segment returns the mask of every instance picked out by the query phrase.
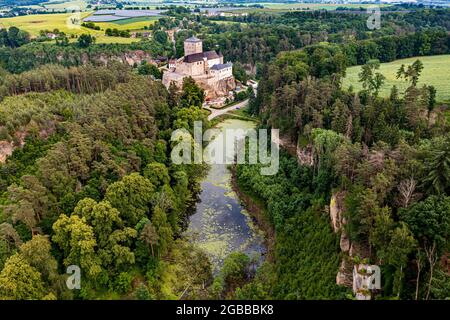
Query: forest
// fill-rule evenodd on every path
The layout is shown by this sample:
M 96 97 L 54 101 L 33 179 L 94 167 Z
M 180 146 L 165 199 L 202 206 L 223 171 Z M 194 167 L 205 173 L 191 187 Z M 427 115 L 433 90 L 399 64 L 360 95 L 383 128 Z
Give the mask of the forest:
M 0 104 L 2 119 L 2 139 L 24 147 L 16 150 L 1 167 L 0 178 L 2 208 L 0 212 L 0 295 L 2 299 L 82 299 L 123 297 L 148 299 L 153 298 L 177 298 L 183 288 L 182 276 L 193 277 L 197 282 L 191 294 L 200 295 L 202 286 L 212 275 L 204 254 L 178 238 L 183 221 L 195 201 L 202 169 L 190 166 L 172 165 L 168 158 L 171 148 L 170 134 L 174 128 L 191 128 L 194 119 L 206 121 L 206 113 L 194 105 L 181 109 L 161 84 L 147 77 L 134 74 L 131 69 L 120 64 L 108 66 L 117 73 L 105 72 L 101 68 L 85 67 L 67 69 L 55 66 L 42 67 L 32 71 L 38 80 L 53 79 L 56 86 L 30 87 L 28 91 L 12 92 Z M 84 286 L 75 295 L 65 287 L 65 267 L 78 264 L 85 272 Z M 59 86 L 54 74 L 69 79 L 77 74 L 84 75 L 65 86 Z M 195 271 L 185 260 L 201 262 Z M 187 85 L 186 96 L 192 96 Z
M 415 45 L 415 38 L 410 42 L 407 36 L 416 37 L 416 32 L 433 32 L 440 33 L 450 29 L 450 9 L 434 9 L 413 11 L 406 13 L 395 13 L 383 14 L 383 23 L 380 30 L 369 30 L 366 26 L 367 15 L 361 14 L 345 14 L 345 19 L 340 12 L 321 11 L 301 12 L 291 12 L 279 14 L 255 13 L 240 17 L 220 18 L 209 18 L 197 17 L 197 21 L 189 24 L 189 32 L 181 31 L 177 40 L 177 56 L 181 55 L 183 37 L 185 33 L 199 33 L 204 41 L 204 46 L 211 49 L 218 46 L 221 52 L 232 61 L 238 61 L 243 64 L 256 65 L 273 59 L 279 52 L 292 50 L 323 42 L 352 45 L 360 40 L 368 40 L 363 44 L 368 47 L 387 46 L 391 49 L 391 36 L 406 36 L 401 45 L 406 51 L 401 53 L 398 57 L 388 57 L 392 59 L 435 53 L 419 53 L 419 49 Z M 160 19 L 158 23 L 153 26 L 155 30 L 160 26 L 174 26 L 179 23 L 170 19 Z M 351 64 L 364 64 L 366 56 L 356 61 L 349 60 Z M 426 41 L 434 41 L 433 37 Z M 181 24 L 187 24 L 185 19 Z M 447 37 L 443 40 L 447 44 Z M 229 23 L 217 23 L 225 21 Z
M 324 11 L 273 13 L 251 13 L 247 16 L 237 17 L 209 17 L 194 15 L 184 11 L 163 17 L 147 28 L 153 33 L 153 40 L 144 40 L 130 44 L 93 44 L 80 48 L 79 42 L 66 42 L 67 35 L 62 35 L 56 45 L 29 40 L 26 34 L 17 28 L 5 29 L 0 30 L 0 66 L 12 73 L 22 73 L 43 64 L 55 63 L 67 66 L 77 66 L 89 61 L 95 64 L 103 63 L 104 58 L 111 58 L 135 50 L 144 50 L 153 56 L 180 57 L 183 52 L 183 41 L 195 33 L 204 40 L 204 50 L 218 49 L 229 60 L 238 62 L 254 74 L 263 67 L 261 64 L 274 59 L 279 52 L 293 50 L 324 42 L 349 46 L 346 53 L 350 54 L 349 65 L 364 64 L 371 55 L 378 56 L 377 50 L 388 49 L 384 57 L 379 57 L 382 62 L 419 55 L 431 55 L 448 49 L 448 39 L 443 34 L 450 29 L 450 9 L 423 9 L 404 12 L 395 12 L 384 14 L 382 27 L 378 30 L 368 30 L 365 25 L 367 17 L 361 14 L 345 13 L 345 19 L 341 18 L 343 13 Z M 176 35 L 175 52 L 164 31 L 176 27 L 182 28 Z M 353 46 L 360 43 L 361 48 L 355 53 Z M 391 41 L 397 37 L 401 39 L 401 43 Z M 397 45 L 403 49 L 393 53 Z
M 291 292 L 284 292 L 283 284 L 289 288 L 299 287 L 294 298 L 337 298 L 340 291 L 335 287 L 315 286 L 319 281 L 303 286 L 317 269 L 321 270 L 319 280 L 336 275 L 336 268 L 344 275 L 348 271 L 348 262 L 366 261 L 382 266 L 383 289 L 376 297 L 394 299 L 443 299 L 448 297 L 449 281 L 447 255 L 449 247 L 450 217 L 449 177 L 450 145 L 448 107 L 436 101 L 434 86 L 416 86 L 423 68 L 419 57 L 413 64 L 401 67 L 396 74 L 410 85 L 403 96 L 393 87 L 388 98 L 378 97 L 378 91 L 384 80 L 382 75 L 376 72 L 386 50 L 371 51 L 379 60 L 370 59 L 363 67 L 359 77 L 364 89 L 360 92 L 345 91 L 340 84 L 347 64 L 338 60 L 340 56 L 352 58 L 343 48 L 317 45 L 290 52 L 280 53 L 274 61 L 264 69 L 257 96 L 250 104 L 251 111 L 261 119 L 263 126 L 279 128 L 282 135 L 304 155 L 310 158 L 312 163 L 299 158 L 302 170 L 295 166 L 290 166 L 275 180 L 261 176 L 249 166 L 238 167 L 237 175 L 243 189 L 263 202 L 277 234 L 276 258 L 274 264 L 239 292 L 245 298 L 291 298 Z M 323 247 L 333 251 L 325 256 L 329 266 L 325 263 L 315 265 L 321 258 L 314 258 L 315 250 L 308 251 L 301 268 L 296 263 L 304 254 L 301 242 L 315 237 L 314 245 L 321 241 L 331 241 Z M 339 231 L 341 239 L 333 241 L 333 232 L 329 224 L 305 223 L 303 219 L 327 220 L 325 207 L 340 207 L 338 219 L 342 225 Z M 268 276 L 265 272 L 269 272 L 277 285 L 266 287 Z M 294 269 L 285 272 L 291 262 Z M 307 288 L 315 288 L 308 292 L 301 292 Z M 351 250 L 344 244 L 348 239 Z M 405 50 L 399 45 L 396 50 Z M 339 254 L 342 262 L 339 267 Z

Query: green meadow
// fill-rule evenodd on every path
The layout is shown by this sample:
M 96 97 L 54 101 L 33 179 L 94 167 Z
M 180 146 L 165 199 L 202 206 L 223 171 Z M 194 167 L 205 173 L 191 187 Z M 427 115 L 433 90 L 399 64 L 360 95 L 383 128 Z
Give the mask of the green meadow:
M 396 73 L 402 64 L 408 65 L 411 64 L 418 59 L 422 61 L 424 68 L 420 77 L 418 85 L 421 86 L 425 84 L 434 86 L 437 90 L 437 97 L 438 101 L 450 101 L 450 55 L 438 55 L 434 56 L 427 56 L 396 60 L 392 62 L 381 64 L 379 70 L 386 78 L 385 82 L 381 90 L 381 95 L 388 96 L 393 85 L 396 85 L 402 93 L 407 88 L 407 84 L 404 80 L 396 78 Z M 361 90 L 362 86 L 359 80 L 359 74 L 361 70 L 361 66 L 355 66 L 347 69 L 346 76 L 343 82 L 344 88 L 348 88 L 351 84 L 355 90 Z

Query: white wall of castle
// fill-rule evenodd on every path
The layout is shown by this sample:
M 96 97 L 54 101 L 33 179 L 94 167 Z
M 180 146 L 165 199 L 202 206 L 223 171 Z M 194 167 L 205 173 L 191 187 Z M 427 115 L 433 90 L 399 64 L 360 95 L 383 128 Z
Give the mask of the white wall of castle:
M 232 68 L 230 65 L 230 67 L 218 70 L 211 70 L 211 73 L 217 81 L 227 78 L 232 77 Z
M 213 65 L 218 64 L 223 64 L 223 56 L 221 56 L 221 57 L 213 59 L 208 60 L 208 66 L 210 69 Z

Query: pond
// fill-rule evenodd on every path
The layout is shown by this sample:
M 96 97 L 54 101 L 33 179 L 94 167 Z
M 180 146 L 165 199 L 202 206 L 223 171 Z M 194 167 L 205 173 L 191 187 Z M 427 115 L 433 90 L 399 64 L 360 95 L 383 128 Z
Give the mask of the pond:
M 239 251 L 247 254 L 253 259 L 262 260 L 266 252 L 264 241 L 264 234 L 257 226 L 247 211 L 243 208 L 238 197 L 232 189 L 231 178 L 231 173 L 226 164 L 212 164 L 207 175 L 201 183 L 201 192 L 195 213 L 190 216 L 188 225 L 185 235 L 188 239 L 196 244 L 207 253 L 213 266 L 213 272 L 217 273 L 220 269 L 226 256 L 232 252 Z M 234 119 L 227 119 L 216 126 L 220 130 L 220 134 L 216 135 L 210 144 L 221 143 L 223 139 L 224 129 L 242 129 L 247 130 L 255 127 L 254 122 Z

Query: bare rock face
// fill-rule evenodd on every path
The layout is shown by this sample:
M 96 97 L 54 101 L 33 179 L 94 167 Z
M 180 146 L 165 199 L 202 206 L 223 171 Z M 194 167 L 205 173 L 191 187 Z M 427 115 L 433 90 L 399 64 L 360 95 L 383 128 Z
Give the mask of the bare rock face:
M 199 81 L 199 85 L 205 90 L 207 100 L 208 99 L 215 99 L 219 97 L 224 97 L 228 96 L 229 92 L 235 89 L 236 85 L 234 77 L 230 77 L 230 78 L 223 79 L 216 82 L 211 85 L 211 84 L 206 83 L 203 81 Z
M 256 74 L 256 70 L 257 72 L 256 64 L 252 64 L 248 63 L 249 64 L 243 64 L 243 66 L 247 73 L 248 74 L 252 76 L 255 76 Z
M 125 63 L 131 66 L 140 64 L 144 61 L 148 62 L 152 62 L 152 60 L 151 55 L 142 50 L 132 50 L 134 51 L 129 51 L 119 56 L 110 56 L 102 55 L 95 57 L 95 60 L 105 65 L 110 61 L 116 61 L 120 62 Z
M 333 227 L 333 231 L 336 232 L 340 229 L 339 212 L 337 204 L 336 196 L 334 193 L 331 198 L 329 209 L 332 227 Z
M 368 245 L 364 243 L 351 242 L 347 233 L 344 228 L 346 221 L 343 215 L 345 211 L 344 201 L 346 192 L 340 191 L 332 195 L 329 207 L 329 211 L 332 227 L 335 233 L 340 232 L 340 249 L 345 254 L 341 261 L 338 272 L 336 276 L 336 284 L 350 288 L 352 288 L 355 295 L 358 300 L 365 300 L 370 299 L 370 294 L 367 295 L 368 290 L 363 290 L 355 281 L 359 279 L 355 277 L 353 258 L 357 256 L 362 259 L 370 256 L 369 254 Z
M 0 141 L 0 163 L 4 163 L 5 162 L 7 157 L 11 155 L 14 149 L 13 144 L 12 142 L 4 141 Z
M 448 275 L 450 275 L 450 253 L 446 252 L 441 258 L 439 263 L 440 265 L 441 270 L 446 270 Z
M 236 87 L 236 82 L 234 77 L 230 77 L 230 78 L 219 80 L 218 85 L 218 89 L 225 93 L 226 94 L 228 94 L 228 92 L 235 89 Z
M 353 286 L 353 274 L 352 276 L 353 268 L 353 263 L 347 259 L 343 258 L 341 262 L 338 273 L 337 272 L 336 279 L 336 284 L 350 288 Z
M 352 257 L 356 257 L 356 256 L 362 259 L 363 259 L 370 256 L 369 248 L 368 244 L 355 242 L 352 242 L 350 246 L 349 252 L 349 256 Z
M 97 60 L 101 65 L 106 66 L 110 60 L 110 58 L 103 54 L 102 54 L 98 56 Z
M 232 76 L 231 78 L 223 79 L 218 81 L 215 85 L 211 86 L 210 90 L 211 94 L 215 96 L 215 97 L 226 96 L 228 95 L 230 91 L 234 90 L 236 87 L 235 79 Z
M 330 201 L 329 210 L 330 217 L 333 230 L 336 233 L 340 232 L 340 248 L 342 252 L 346 253 L 344 257 L 342 258 L 339 270 L 336 276 L 336 284 L 350 288 L 353 286 L 353 263 L 352 256 L 350 253 L 353 244 L 351 243 L 347 233 L 344 229 L 344 225 L 346 224 L 345 218 L 343 216 L 345 209 L 344 205 L 345 193 L 344 191 L 340 191 L 333 194 Z
M 81 63 L 84 65 L 88 64 L 90 61 L 89 55 L 86 53 L 82 53 L 81 56 Z
M 346 232 L 344 231 L 342 231 L 340 239 L 340 247 L 341 251 L 346 252 L 348 252 L 350 249 L 350 241 L 348 236 Z
M 282 146 L 290 155 L 297 158 L 298 163 L 304 166 L 308 166 L 310 167 L 314 165 L 314 159 L 313 146 L 310 144 L 303 148 L 298 146 L 295 141 L 293 141 L 287 137 L 280 137 L 275 143 Z
M 310 167 L 314 165 L 314 157 L 313 146 L 309 145 L 304 148 L 300 148 L 298 145 L 296 151 L 298 161 L 301 165 L 305 165 Z
M 13 141 L 4 140 L 0 141 L 0 163 L 4 163 L 9 155 L 10 157 L 13 152 L 17 147 L 22 148 L 25 144 L 25 140 L 28 134 L 28 129 L 24 128 L 15 132 Z M 39 137 L 43 139 L 47 139 L 55 130 L 55 124 L 52 122 L 48 122 L 46 128 L 39 129 Z
M 90 62 L 98 64 L 105 65 L 112 61 L 116 61 L 127 64 L 131 66 L 135 65 L 135 64 L 139 65 L 144 61 L 151 63 L 153 62 L 152 58 L 150 54 L 142 50 L 132 50 L 119 55 L 113 55 L 104 53 L 92 56 L 90 56 L 86 53 L 82 53 L 80 59 L 83 65 L 90 63 Z M 56 57 L 58 61 L 62 61 L 64 58 L 62 54 Z
M 140 64 L 144 61 L 149 62 L 152 60 L 150 55 L 144 51 L 142 50 L 133 50 L 135 51 L 130 51 L 124 54 L 122 58 L 123 62 L 125 62 L 129 65 L 132 66 L 135 64 Z
M 336 284 L 342 286 L 344 286 L 344 284 L 346 281 L 346 279 L 345 274 L 340 271 L 339 271 L 336 276 Z
M 345 192 L 338 192 L 332 195 L 329 208 L 331 221 L 334 232 L 336 232 L 340 231 L 345 221 L 343 217 L 344 206 L 343 201 L 344 203 Z

